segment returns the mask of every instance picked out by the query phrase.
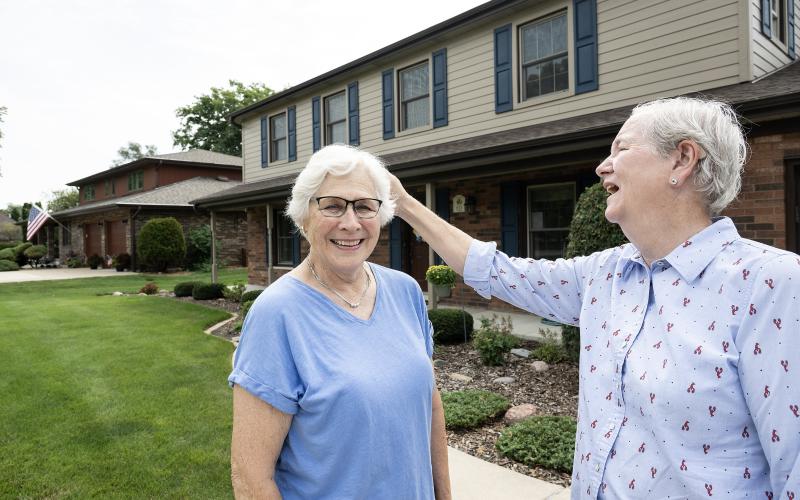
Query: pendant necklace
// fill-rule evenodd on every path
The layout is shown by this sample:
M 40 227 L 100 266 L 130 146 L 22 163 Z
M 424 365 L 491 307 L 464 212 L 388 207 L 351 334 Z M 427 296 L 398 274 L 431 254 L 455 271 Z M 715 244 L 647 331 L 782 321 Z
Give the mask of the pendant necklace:
M 364 290 L 357 302 L 351 302 L 341 294 L 323 281 L 317 274 L 313 265 L 309 259 L 307 262 L 312 275 L 317 281 L 322 286 L 333 293 L 347 304 L 351 309 L 357 309 L 366 295 L 371 283 L 369 274 L 365 269 L 366 281 L 366 285 Z

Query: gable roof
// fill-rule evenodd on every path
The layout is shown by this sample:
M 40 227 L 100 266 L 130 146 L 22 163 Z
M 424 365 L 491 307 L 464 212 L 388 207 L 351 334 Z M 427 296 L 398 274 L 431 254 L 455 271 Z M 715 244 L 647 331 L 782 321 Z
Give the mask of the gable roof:
M 203 177 L 195 177 L 186 180 L 159 187 L 152 190 L 104 200 L 86 204 L 56 212 L 50 215 L 57 217 L 65 217 L 114 209 L 120 207 L 136 207 L 140 206 L 170 208 L 193 208 L 192 200 L 201 197 L 209 196 L 239 184 L 238 181 L 221 180 L 217 178 Z
M 179 165 L 203 168 L 220 168 L 240 171 L 243 165 L 242 157 L 198 149 L 188 150 L 188 151 L 159 155 L 147 156 L 91 175 L 68 183 L 71 186 L 78 186 L 96 180 L 139 168 L 147 164 L 157 163 L 163 165 Z

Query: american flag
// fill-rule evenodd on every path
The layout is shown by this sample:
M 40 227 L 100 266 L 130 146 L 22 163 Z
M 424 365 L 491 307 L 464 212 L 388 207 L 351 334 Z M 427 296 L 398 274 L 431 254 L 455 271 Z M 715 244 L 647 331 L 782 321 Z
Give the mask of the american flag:
M 26 239 L 30 241 L 36 233 L 47 220 L 50 216 L 45 211 L 35 206 L 31 206 L 28 217 L 28 221 Z

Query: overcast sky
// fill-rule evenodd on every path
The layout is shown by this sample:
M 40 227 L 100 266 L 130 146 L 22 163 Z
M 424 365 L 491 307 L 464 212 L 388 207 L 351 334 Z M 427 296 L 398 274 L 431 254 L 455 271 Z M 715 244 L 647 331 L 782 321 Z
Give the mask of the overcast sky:
M 173 112 L 213 86 L 226 88 L 228 79 L 264 83 L 275 91 L 293 86 L 483 3 L 479 0 L 405 0 L 399 3 L 377 0 L 225 0 L 0 0 L 0 105 L 9 109 L 0 128 L 3 134 L 0 144 L 0 209 L 11 203 L 46 199 L 48 193 L 70 182 L 107 168 L 128 141 L 157 145 L 159 153 L 175 152 L 170 134 L 180 123 Z

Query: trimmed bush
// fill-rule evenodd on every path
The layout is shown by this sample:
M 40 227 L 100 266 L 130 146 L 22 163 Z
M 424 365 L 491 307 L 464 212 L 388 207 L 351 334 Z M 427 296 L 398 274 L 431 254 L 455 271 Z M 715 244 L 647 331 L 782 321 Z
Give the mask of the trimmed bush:
M 240 299 L 242 303 L 250 301 L 254 301 L 263 291 L 264 290 L 249 290 L 251 291 L 244 292 L 241 297 L 241 299 Z
M 618 225 L 609 223 L 605 217 L 606 201 L 608 194 L 602 187 L 602 183 L 598 182 L 585 190 L 578 199 L 570 226 L 565 257 L 569 258 L 586 255 L 609 248 L 627 243 L 627 240 Z M 580 352 L 580 332 L 578 328 L 570 325 L 564 325 L 562 329 L 562 344 L 569 359 L 577 362 Z
M 13 248 L 23 243 L 24 242 L 18 241 L 8 241 L 6 242 L 0 242 L 0 250 L 9 249 L 9 248 Z M 9 259 L 5 259 L 3 260 L 7 260 Z
M 140 264 L 144 269 L 160 272 L 164 272 L 170 267 L 176 267 L 183 264 L 186 256 L 186 245 L 182 228 L 179 222 L 172 217 L 155 218 L 148 221 L 142 228 L 139 234 L 137 244 L 137 253 Z
M 38 266 L 39 260 L 43 258 L 47 254 L 47 250 L 46 246 L 42 245 L 34 245 L 24 250 L 24 254 L 31 266 L 36 267 Z
M 153 295 L 158 293 L 159 289 L 158 285 L 154 282 L 147 282 L 139 291 L 139 293 L 143 293 L 147 295 Z
M 95 254 L 93 254 L 87 258 L 87 263 L 91 269 L 97 269 L 97 268 L 102 266 L 103 260 L 99 255 Z
M 233 302 L 240 302 L 245 289 L 245 285 L 241 283 L 237 283 L 228 287 L 223 290 L 223 294 L 225 299 Z
M 193 288 L 192 293 L 192 297 L 197 300 L 209 300 L 223 298 L 224 294 L 225 285 L 220 283 L 197 283 Z
M 71 257 L 67 259 L 66 263 L 68 268 L 78 268 L 83 267 L 83 263 L 80 258 L 75 257 Z
M 185 297 L 192 296 L 192 293 L 195 286 L 204 282 L 193 281 L 191 282 L 183 282 L 176 284 L 173 290 L 176 297 Z
M 123 271 L 126 269 L 130 269 L 131 265 L 131 256 L 127 253 L 121 253 L 114 258 L 113 263 L 114 266 L 117 271 Z
M 33 244 L 29 242 L 26 242 L 21 244 L 14 247 L 14 251 L 15 255 L 14 260 L 19 267 L 23 267 L 28 261 L 28 260 L 24 253 L 27 249 L 33 246 Z
M 11 261 L 15 260 L 15 253 L 13 248 L 5 248 L 1 250 L 0 251 L 0 260 L 7 260 Z
M 495 446 L 503 455 L 530 466 L 541 466 L 565 472 L 571 473 L 575 446 L 576 421 L 570 417 L 554 416 L 534 416 L 510 427 L 503 431 Z
M 479 354 L 483 363 L 488 366 L 497 366 L 504 364 L 504 355 L 519 345 L 519 340 L 510 334 L 513 328 L 510 317 L 498 319 L 496 314 L 491 319 L 485 318 L 481 318 L 481 326 L 475 334 L 472 342 Z
M 19 267 L 16 262 L 9 260 L 0 260 L 0 272 L 10 271 L 14 271 L 19 270 Z
M 452 309 L 434 309 L 428 310 L 428 316 L 433 326 L 434 331 L 433 336 L 434 343 L 438 344 L 457 343 L 468 341 L 472 338 L 474 320 L 471 314 L 465 311 L 450 308 Z
M 483 390 L 466 390 L 468 391 L 445 392 L 441 394 L 444 409 L 446 429 L 467 429 L 477 427 L 502 414 L 510 407 L 510 402 L 504 397 L 498 394 Z

